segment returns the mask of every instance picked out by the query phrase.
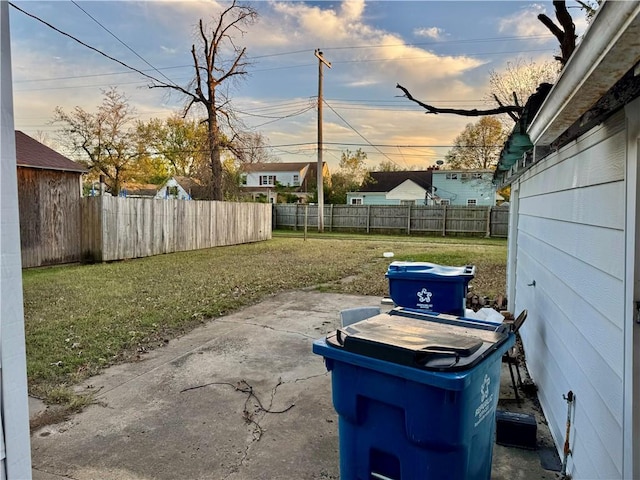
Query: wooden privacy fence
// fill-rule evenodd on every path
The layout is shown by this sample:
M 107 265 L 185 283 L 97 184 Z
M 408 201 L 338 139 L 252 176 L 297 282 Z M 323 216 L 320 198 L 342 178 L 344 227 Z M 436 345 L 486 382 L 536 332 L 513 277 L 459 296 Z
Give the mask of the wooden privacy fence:
M 271 239 L 271 208 L 269 204 L 203 201 L 137 199 L 136 198 L 105 197 L 86 197 L 82 199 L 82 250 L 84 258 L 96 261 L 110 261 L 220 246 L 241 244 Z
M 383 205 L 324 205 L 324 221 L 325 231 L 363 231 L 369 233 L 395 232 L 438 235 L 480 235 L 507 238 L 509 207 L 426 206 L 406 205 L 395 206 Z M 317 226 L 318 207 L 314 205 L 290 204 L 276 204 L 273 208 L 273 228 L 282 228 L 303 229 L 306 221 L 309 228 Z

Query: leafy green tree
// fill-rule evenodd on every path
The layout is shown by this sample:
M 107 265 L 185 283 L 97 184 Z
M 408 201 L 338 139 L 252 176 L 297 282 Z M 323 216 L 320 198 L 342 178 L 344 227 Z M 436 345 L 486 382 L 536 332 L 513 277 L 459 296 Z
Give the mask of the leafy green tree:
M 454 145 L 445 156 L 445 162 L 448 168 L 455 169 L 489 169 L 496 166 L 500 152 L 506 140 L 507 134 L 498 118 L 486 116 L 481 118 L 475 123 L 469 123 L 461 133 L 454 139 Z
M 368 177 L 368 171 L 366 166 L 367 154 L 359 147 L 356 152 L 352 152 L 348 149 L 342 152 L 339 164 L 340 171 L 346 175 L 348 175 L 359 185 Z
M 359 148 L 355 153 L 347 149 L 342 153 L 339 165 L 339 170 L 331 175 L 331 186 L 325 185 L 325 196 L 327 203 L 340 204 L 346 203 L 347 192 L 358 190 L 363 183 L 370 177 L 366 166 L 367 154 Z
M 167 163 L 171 175 L 199 178 L 203 177 L 203 171 L 208 168 L 207 127 L 196 119 L 186 119 L 177 115 L 164 119 L 152 119 L 145 123 L 140 121 L 137 126 L 138 141 L 143 144 L 149 156 L 161 159 Z

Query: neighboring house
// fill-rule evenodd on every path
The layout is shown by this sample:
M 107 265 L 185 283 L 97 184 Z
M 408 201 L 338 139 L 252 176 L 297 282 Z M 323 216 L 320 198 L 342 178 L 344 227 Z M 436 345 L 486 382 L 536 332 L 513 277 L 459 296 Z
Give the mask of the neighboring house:
M 506 149 L 495 175 L 500 184 L 511 184 L 508 271 L 509 308 L 516 314 L 528 308 L 528 318 L 521 330 L 528 370 L 537 386 L 539 399 L 561 457 L 566 434 L 567 403 L 563 397 L 571 390 L 576 396 L 571 414 L 570 449 L 567 472 L 574 479 L 595 478 L 618 479 L 640 479 L 640 91 L 640 2 L 605 1 L 533 120 L 525 127 L 534 149 L 517 160 Z
M 82 190 L 81 175 L 87 172 L 85 168 L 20 131 L 15 131 L 16 147 L 19 211 L 20 219 L 21 254 L 23 268 L 53 264 L 77 262 L 81 260 L 81 205 L 80 201 Z
M 432 183 L 434 190 L 432 200 L 429 204 L 451 205 L 458 206 L 494 206 L 496 203 L 496 188 L 493 182 L 493 170 L 434 170 Z
M 347 204 L 354 205 L 425 205 L 431 189 L 433 169 L 421 171 L 369 172 L 369 179 L 365 181 L 358 192 L 347 192 Z
M 174 176 L 167 181 L 163 186 L 159 188 L 155 194 L 155 199 L 169 199 L 190 200 L 194 198 L 195 190 L 198 190 L 202 188 L 199 182 L 192 178 L 179 176 Z
M 301 202 L 306 202 L 316 189 L 317 181 L 317 162 L 279 162 L 275 163 L 261 163 L 247 164 L 243 166 L 242 183 L 242 191 L 254 199 L 261 197 L 268 199 L 269 203 L 277 203 L 277 187 L 289 187 L 290 193 L 296 195 Z M 323 163 L 322 175 L 326 182 L 331 178 L 327 165 Z

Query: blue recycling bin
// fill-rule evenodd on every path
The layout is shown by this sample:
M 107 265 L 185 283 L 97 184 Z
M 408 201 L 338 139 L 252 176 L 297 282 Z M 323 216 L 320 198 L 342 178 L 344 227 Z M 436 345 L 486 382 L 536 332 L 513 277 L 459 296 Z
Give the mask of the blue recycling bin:
M 333 405 L 339 416 L 340 476 L 343 480 L 367 479 L 421 480 L 434 479 L 490 479 L 495 428 L 495 413 L 499 394 L 501 357 L 514 343 L 514 334 L 414 319 L 401 315 L 382 314 L 338 330 L 313 343 L 313 352 L 324 357 L 326 366 L 332 373 Z
M 425 262 L 405 262 L 397 261 L 390 264 L 386 273 L 389 283 L 389 294 L 395 304 L 399 306 L 455 315 L 464 317 L 468 284 L 475 277 L 475 266 L 469 265 L 460 267 L 446 266 Z

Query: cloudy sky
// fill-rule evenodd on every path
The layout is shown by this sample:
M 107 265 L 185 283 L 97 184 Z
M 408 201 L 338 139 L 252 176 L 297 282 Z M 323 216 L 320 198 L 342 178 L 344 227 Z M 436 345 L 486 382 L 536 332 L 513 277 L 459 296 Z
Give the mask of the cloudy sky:
M 335 169 L 342 151 L 363 148 L 371 166 L 390 160 L 402 167 L 422 169 L 441 159 L 469 119 L 448 115 L 426 115 L 422 109 L 401 96 L 395 85 L 400 82 L 419 100 L 443 107 L 486 108 L 489 71 L 500 71 L 509 60 L 549 60 L 558 51 L 556 41 L 535 17 L 543 11 L 553 18 L 552 2 L 486 1 L 377 1 L 349 0 L 308 2 L 254 1 L 260 19 L 236 42 L 245 47 L 252 62 L 248 74 L 233 90 L 234 105 L 246 127 L 261 132 L 273 147 L 273 153 L 283 161 L 312 161 L 316 160 L 318 64 L 313 51 L 319 47 L 333 68 L 324 70 L 324 122 L 325 160 Z M 126 94 L 142 120 L 166 116 L 181 109 L 183 100 L 160 89 L 149 90 L 147 80 L 17 11 L 10 9 L 15 117 L 16 128 L 38 138 L 47 137 L 49 142 L 55 141 L 56 126 L 51 124 L 54 107 L 93 109 L 101 102 L 102 90 L 114 86 Z M 198 20 L 210 21 L 221 6 L 215 1 L 15 1 L 16 5 L 128 65 L 185 86 L 193 76 L 190 53 Z M 580 9 L 571 10 L 579 29 L 585 29 Z

